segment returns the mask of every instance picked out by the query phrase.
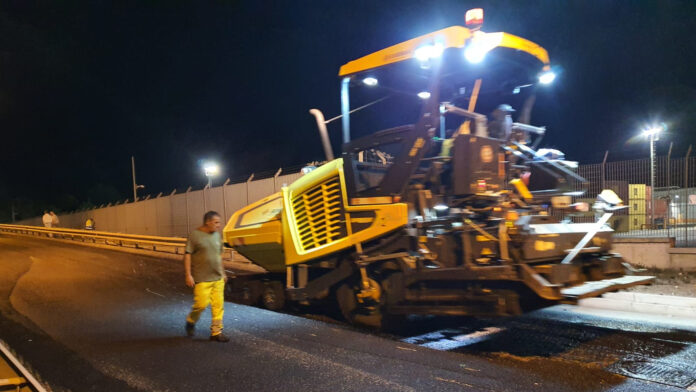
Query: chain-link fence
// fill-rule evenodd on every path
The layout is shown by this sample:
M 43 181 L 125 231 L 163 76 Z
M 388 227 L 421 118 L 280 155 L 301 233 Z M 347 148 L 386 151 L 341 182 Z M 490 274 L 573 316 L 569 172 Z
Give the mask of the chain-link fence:
M 609 222 L 618 237 L 673 237 L 676 247 L 696 247 L 696 158 L 687 153 L 686 157 L 659 156 L 654 159 L 654 178 L 651 179 L 651 158 L 595 164 L 580 165 L 577 172 L 588 181 L 588 186 L 584 201 L 592 203 L 595 196 L 605 189 L 611 189 L 621 198 L 627 207 L 616 212 Z

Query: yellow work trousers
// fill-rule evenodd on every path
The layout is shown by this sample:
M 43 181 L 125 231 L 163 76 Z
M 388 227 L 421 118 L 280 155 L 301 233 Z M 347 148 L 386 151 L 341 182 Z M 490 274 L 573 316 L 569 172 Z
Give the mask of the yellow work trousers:
M 191 311 L 187 317 L 186 321 L 190 323 L 196 323 L 200 317 L 201 313 L 206 309 L 209 304 L 211 305 L 212 320 L 211 325 L 211 337 L 221 333 L 223 328 L 224 302 L 224 290 L 225 282 L 223 278 L 217 281 L 196 283 L 194 287 L 194 302 Z

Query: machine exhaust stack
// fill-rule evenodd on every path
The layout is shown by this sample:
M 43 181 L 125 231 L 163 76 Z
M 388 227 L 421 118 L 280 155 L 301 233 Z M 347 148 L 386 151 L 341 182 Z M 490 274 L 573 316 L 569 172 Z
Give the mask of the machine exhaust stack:
M 330 142 L 323 113 L 317 109 L 310 109 L 309 113 L 315 117 L 319 131 L 327 161 L 335 160 Z

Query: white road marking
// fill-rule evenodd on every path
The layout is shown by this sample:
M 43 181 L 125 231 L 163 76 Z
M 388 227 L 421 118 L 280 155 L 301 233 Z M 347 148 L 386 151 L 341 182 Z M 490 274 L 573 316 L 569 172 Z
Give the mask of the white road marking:
M 454 380 L 446 379 L 439 377 L 435 377 L 435 380 L 451 383 L 466 387 L 473 388 L 473 385 L 461 382 Z
M 149 288 L 146 288 L 146 291 L 152 294 L 158 295 L 159 296 L 165 298 L 165 296 L 163 295 L 150 290 Z
M 452 330 L 437 331 L 422 335 L 403 339 L 404 342 L 415 344 L 437 350 L 446 351 L 455 349 L 477 343 L 487 340 L 496 334 L 505 330 L 505 328 L 495 327 L 487 327 L 482 330 L 467 334 L 450 337 L 447 337 L 442 333 L 446 331 L 452 332 Z

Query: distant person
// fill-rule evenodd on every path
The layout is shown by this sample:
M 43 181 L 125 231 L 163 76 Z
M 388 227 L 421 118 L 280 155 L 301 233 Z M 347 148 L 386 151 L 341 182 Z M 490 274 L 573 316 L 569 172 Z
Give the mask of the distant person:
M 95 223 L 93 218 L 88 218 L 85 222 L 85 229 L 88 230 L 95 230 Z
M 60 223 L 60 221 L 57 215 L 52 211 L 50 211 L 51 221 L 51 227 L 58 227 Z
M 49 228 L 51 228 L 52 224 L 52 217 L 49 213 L 48 211 L 44 211 L 44 215 L 42 216 L 42 220 L 44 227 Z
M 223 269 L 222 261 L 223 243 L 219 230 L 221 226 L 221 217 L 216 211 L 209 211 L 204 214 L 203 225 L 199 227 L 190 234 L 186 246 L 186 252 L 184 258 L 186 286 L 194 288 L 194 302 L 191 310 L 186 319 L 185 329 L 188 337 L 194 336 L 195 324 L 210 303 L 212 316 L 210 340 L 218 342 L 228 342 L 230 339 L 222 333 L 223 327 L 224 303 L 224 289 L 227 277 Z
M 506 140 L 510 137 L 512 130 L 512 120 L 511 113 L 516 112 L 510 105 L 502 104 L 495 109 L 491 114 L 493 120 L 488 125 L 488 132 L 490 137 L 500 139 Z

